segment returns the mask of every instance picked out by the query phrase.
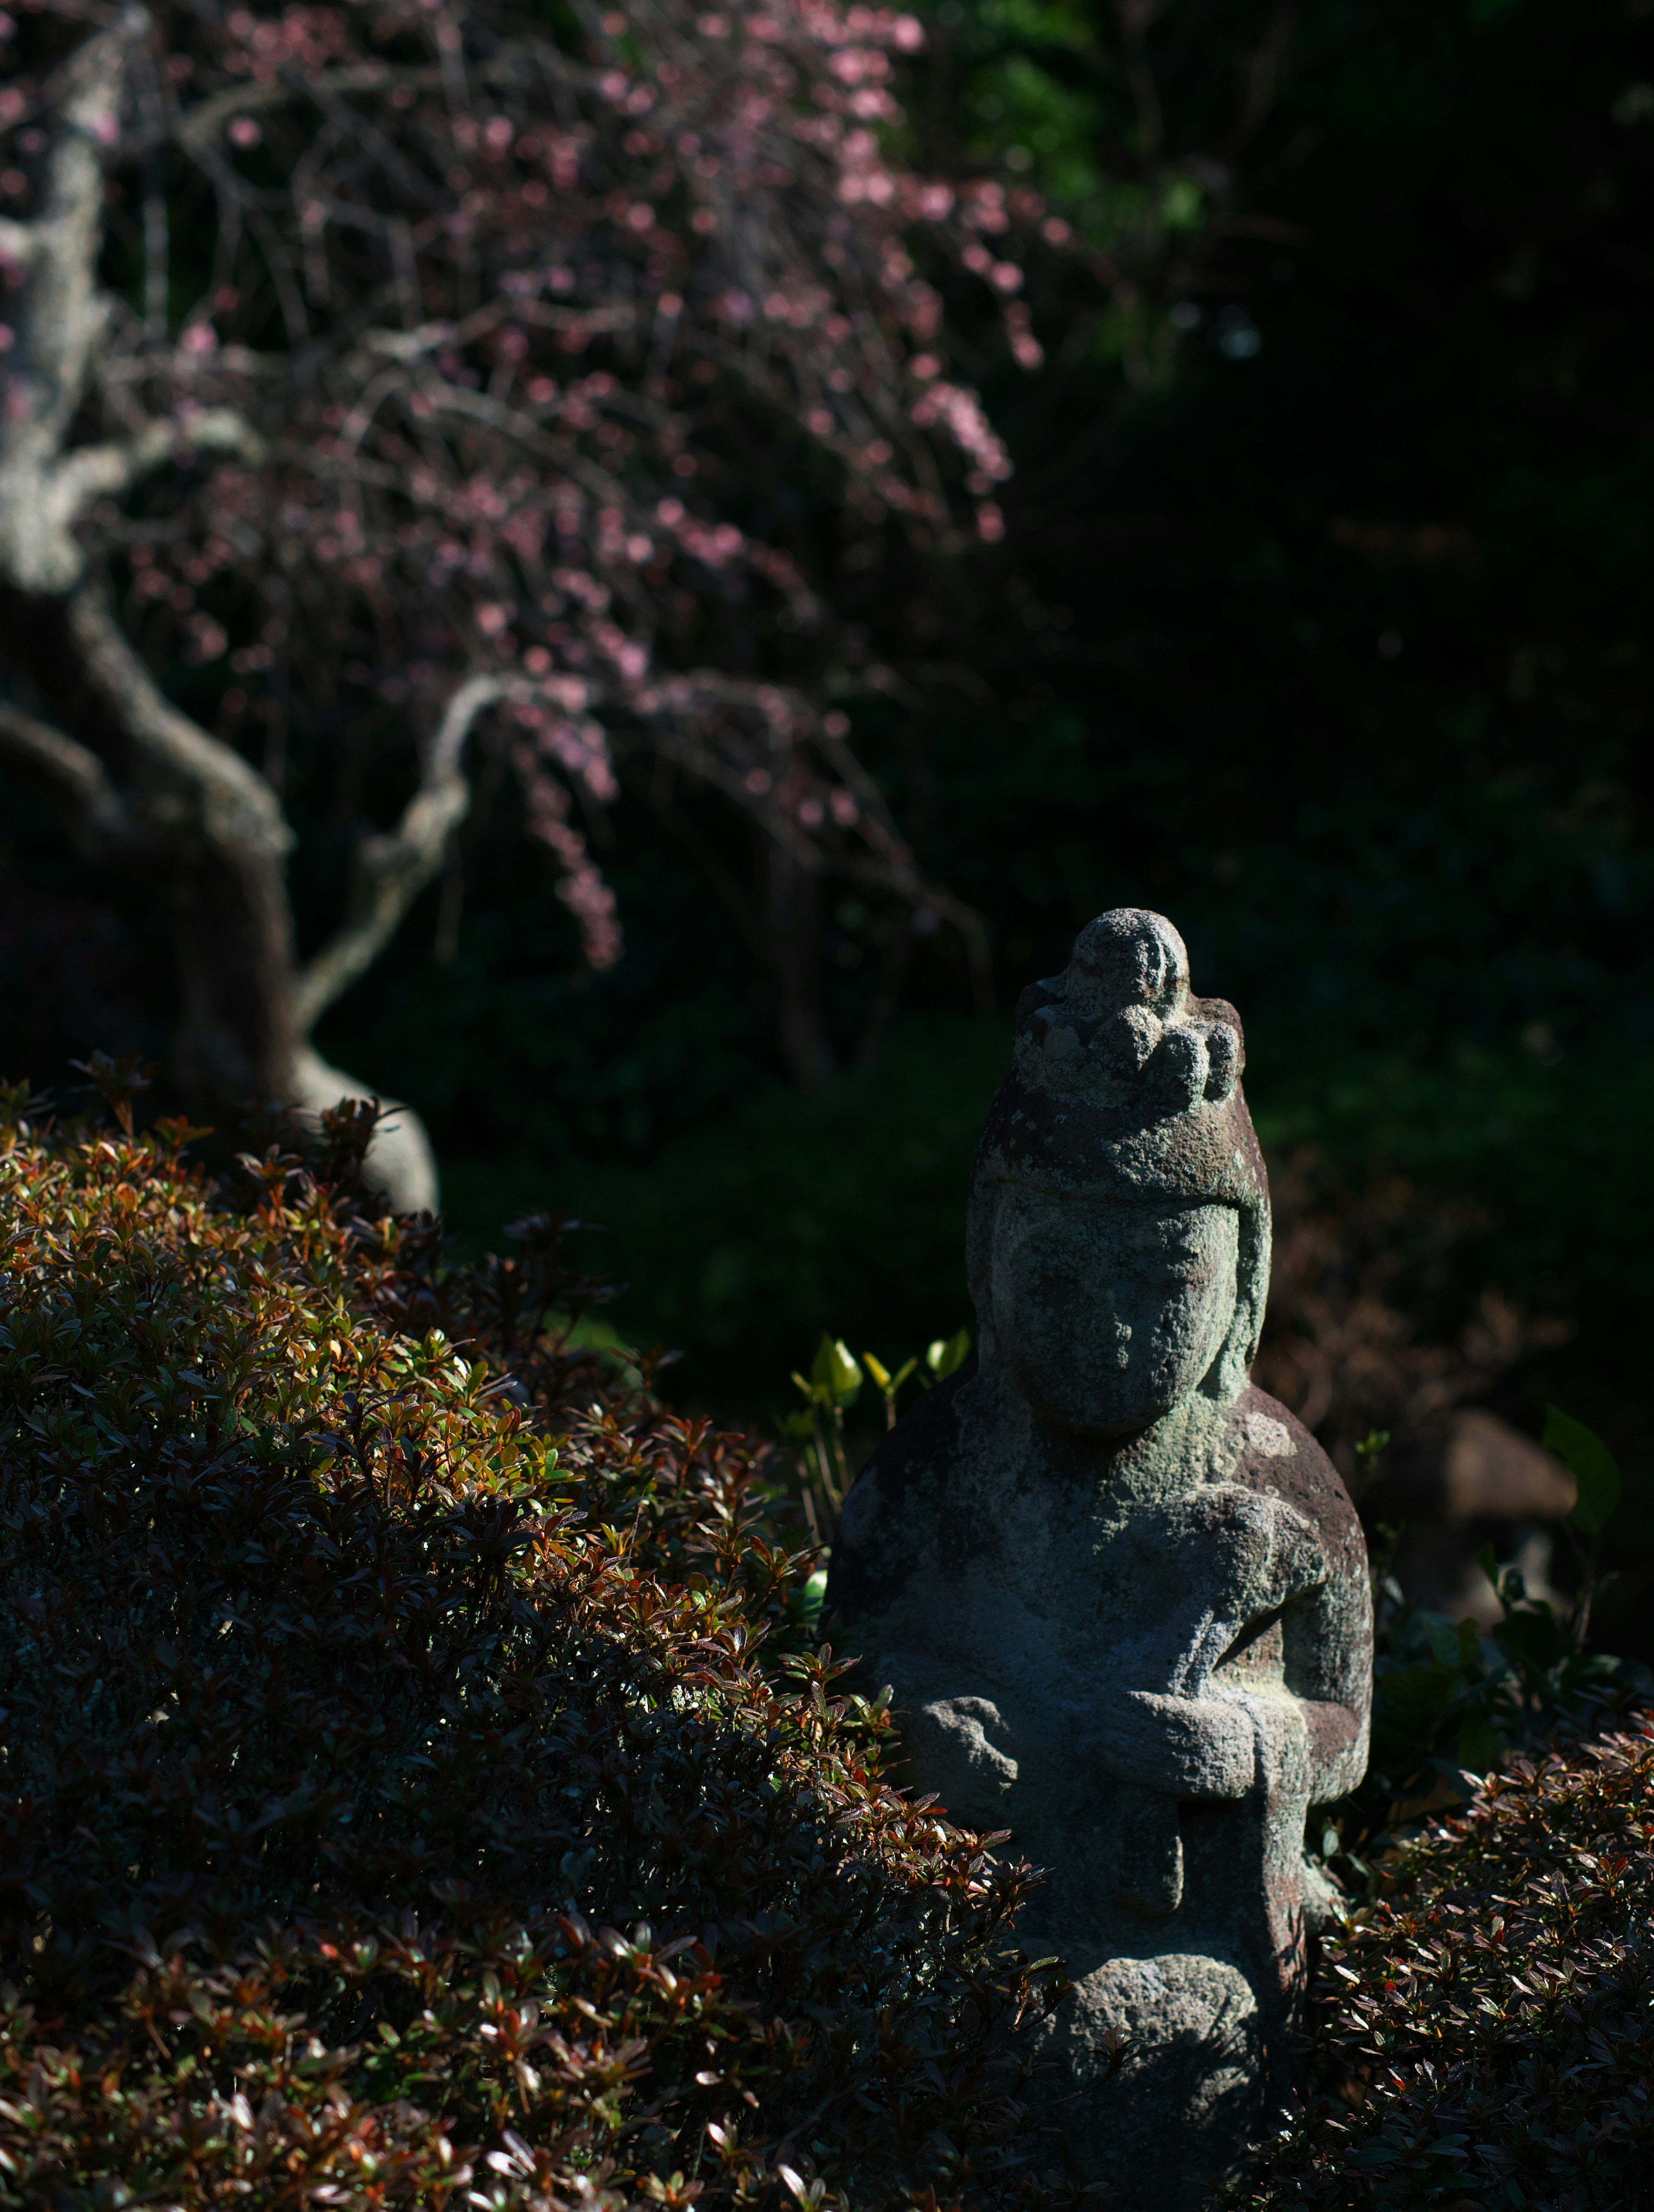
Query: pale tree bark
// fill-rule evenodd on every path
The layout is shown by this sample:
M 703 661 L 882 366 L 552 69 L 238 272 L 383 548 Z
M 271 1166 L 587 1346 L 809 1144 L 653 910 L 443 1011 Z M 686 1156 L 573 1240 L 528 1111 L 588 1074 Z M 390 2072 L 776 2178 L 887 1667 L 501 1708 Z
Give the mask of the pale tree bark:
M 39 215 L 0 227 L 0 252 L 20 270 L 0 437 L 0 644 L 44 714 L 0 703 L 0 763 L 44 794 L 88 858 L 161 885 L 173 904 L 179 993 L 175 1075 L 188 1097 L 220 1114 L 253 1097 L 282 1099 L 313 1110 L 366 1087 L 322 1061 L 306 1042 L 316 1018 L 367 967 L 440 864 L 445 840 L 464 814 L 468 794 L 457 758 L 484 696 L 474 684 L 457 697 L 398 829 L 363 846 L 349 921 L 310 969 L 300 970 L 284 871 L 292 836 L 270 787 L 233 750 L 213 738 L 167 700 L 122 631 L 104 580 L 91 571 L 76 528 L 90 503 L 195 452 L 259 453 L 253 429 L 227 410 L 199 410 L 186 420 L 147 422 L 121 441 L 71 448 L 69 438 L 89 386 L 110 311 L 95 282 L 104 226 L 106 149 L 117 139 L 130 70 L 142 57 L 150 21 L 136 9 L 82 46 L 66 65 Z M 435 1165 L 417 1119 L 404 1107 L 370 1164 L 391 1201 L 406 1209 L 436 1201 Z
M 639 772 L 776 981 L 781 1059 L 803 1088 L 832 1073 L 820 975 L 824 895 L 836 881 L 907 917 L 900 943 L 944 922 L 966 946 L 979 1006 L 992 998 L 979 921 L 926 878 L 819 688 L 696 665 L 694 611 L 707 590 L 752 593 L 798 636 L 833 634 L 828 610 L 793 559 L 707 509 L 693 410 L 668 404 L 671 364 L 737 377 L 757 403 L 834 455 L 869 513 L 902 514 L 954 552 L 963 542 L 930 441 L 944 438 L 977 501 L 1010 466 L 976 398 L 938 374 L 936 296 L 916 279 L 895 227 L 923 205 L 973 269 L 985 225 L 1007 252 L 1005 198 L 862 173 L 863 131 L 827 152 L 760 87 L 783 64 L 758 42 L 709 43 L 677 0 L 651 11 L 675 58 L 649 82 L 592 67 L 510 9 L 491 30 L 409 10 L 401 32 L 435 44 L 426 62 L 382 55 L 385 23 L 294 9 L 276 18 L 185 11 L 162 40 L 142 6 L 106 18 L 33 100 L 28 138 L 43 149 L 32 215 L 0 222 L 9 339 L 0 455 L 0 768 L 45 793 L 92 860 L 159 886 L 175 915 L 180 1084 L 214 1119 L 249 1095 L 314 1108 L 364 1090 L 311 1046 L 317 1020 L 373 965 L 454 846 L 470 801 L 465 752 L 482 717 L 523 790 L 525 830 L 559 858 L 557 885 L 594 969 L 621 957 L 619 919 L 572 805 L 603 809 Z M 167 698 L 122 622 L 214 660 L 230 642 L 197 593 L 263 610 L 229 658 L 232 672 L 271 671 L 264 709 L 330 697 L 338 672 L 409 706 L 415 786 L 397 823 L 360 842 L 335 935 L 301 965 L 285 880 L 291 836 L 271 782 Z M 167 207 L 152 173 L 166 138 L 218 208 L 214 286 L 169 330 Z M 99 289 L 112 157 L 143 167 L 143 317 Z M 742 884 L 671 799 L 676 781 L 745 817 L 756 860 Z M 726 156 L 682 171 L 696 212 L 681 237 L 657 236 L 657 161 L 713 131 Z M 799 30 L 787 70 L 815 69 L 815 106 L 844 107 L 836 20 Z M 428 1146 L 403 1109 L 394 1174 L 402 1203 L 435 1193 Z M 278 191 L 235 166 L 260 137 L 285 166 Z M 250 301 L 275 299 L 287 339 L 269 353 Z M 762 107 L 783 160 L 755 161 L 749 118 Z M 585 223 L 595 276 L 546 216 L 554 197 L 562 229 Z M 457 153 L 490 179 L 451 204 Z M 862 227 L 850 259 L 836 241 L 853 204 Z M 579 360 L 598 333 L 619 374 Z M 612 226 L 618 180 L 632 196 L 623 237 Z M 462 46 L 487 99 L 468 107 Z M 878 1008 L 894 1007 L 900 965 L 893 959 Z M 651 152 L 633 121 L 660 108 Z
M 117 138 L 130 59 L 147 33 L 147 18 L 135 11 L 81 47 L 67 66 L 39 215 L 9 227 L 3 246 L 21 271 L 0 441 L 0 618 L 9 659 L 59 726 L 54 732 L 9 718 L 0 727 L 0 757 L 44 788 L 91 855 L 165 881 L 175 904 L 180 986 L 179 1076 L 192 1096 L 285 1095 L 294 1044 L 290 997 L 293 930 L 281 872 L 289 836 L 273 795 L 250 768 L 169 703 L 121 632 L 102 582 L 90 574 L 75 526 L 92 498 L 127 485 L 188 445 L 220 449 L 251 441 L 245 427 L 221 414 L 190 425 L 152 423 L 125 442 L 69 451 L 69 435 L 85 397 L 109 313 L 95 283 L 105 208 L 104 151 Z

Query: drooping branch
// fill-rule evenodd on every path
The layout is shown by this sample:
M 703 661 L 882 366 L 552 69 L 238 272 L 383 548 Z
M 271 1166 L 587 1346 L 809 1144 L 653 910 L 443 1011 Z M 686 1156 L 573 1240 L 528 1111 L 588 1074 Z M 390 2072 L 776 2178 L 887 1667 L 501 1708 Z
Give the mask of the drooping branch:
M 348 916 L 344 925 L 302 971 L 295 988 L 295 1018 L 300 1036 L 307 1036 L 322 1013 L 369 969 L 391 939 L 409 908 L 441 867 L 446 841 L 469 811 L 470 791 L 461 766 L 465 744 L 479 715 L 511 693 L 513 686 L 499 678 L 477 676 L 461 685 L 451 700 L 423 767 L 420 785 L 395 829 L 362 840 L 355 853 Z
M 0 702 L 0 763 L 45 798 L 64 822 L 80 848 L 95 860 L 128 861 L 137 857 L 145 844 L 124 801 L 102 762 L 91 750 L 63 732 L 9 705 Z
M 292 834 L 268 785 L 234 750 L 212 738 L 168 700 L 124 633 L 100 587 L 86 584 L 70 597 L 64 610 L 66 641 L 74 651 L 74 686 L 81 694 L 83 721 L 108 734 L 111 751 L 124 751 L 131 763 L 139 805 L 185 849 L 202 842 L 244 853 L 250 859 L 279 864 L 291 848 Z

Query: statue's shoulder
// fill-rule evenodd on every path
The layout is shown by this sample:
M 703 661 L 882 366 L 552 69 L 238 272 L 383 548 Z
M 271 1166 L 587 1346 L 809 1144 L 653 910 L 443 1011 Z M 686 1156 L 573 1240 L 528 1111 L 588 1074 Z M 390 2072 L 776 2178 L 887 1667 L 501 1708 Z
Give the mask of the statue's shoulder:
M 1281 1498 L 1318 1530 L 1330 1548 L 1342 1550 L 1353 1543 L 1364 1555 L 1358 1516 L 1336 1468 L 1310 1431 L 1287 1407 L 1258 1388 L 1248 1385 L 1229 1408 L 1226 1443 L 1230 1479 Z
M 960 1401 L 976 1375 L 974 1353 L 955 1374 L 924 1392 L 886 1436 L 857 1478 L 846 1501 L 831 1564 L 827 1603 L 853 1615 L 877 1604 L 913 1570 L 918 1552 L 939 1534 L 952 1474 L 961 1456 L 965 1410 Z

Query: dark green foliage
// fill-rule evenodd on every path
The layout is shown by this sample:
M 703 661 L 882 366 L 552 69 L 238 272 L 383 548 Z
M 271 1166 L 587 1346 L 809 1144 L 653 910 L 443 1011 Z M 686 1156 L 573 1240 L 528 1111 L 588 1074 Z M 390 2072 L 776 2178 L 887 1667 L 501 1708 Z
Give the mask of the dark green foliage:
M 1007 1942 L 1026 1877 L 880 1780 L 881 1715 L 833 1695 L 835 1664 L 803 1639 L 803 1581 L 815 1562 L 763 1533 L 753 1443 L 677 1418 L 546 1326 L 595 1292 L 561 1253 L 564 1223 L 524 1221 L 516 1259 L 445 1276 L 434 1231 L 358 1219 L 347 1196 L 372 1115 L 336 1116 L 308 1170 L 276 1147 L 245 1161 L 239 1205 L 178 1160 L 181 1125 L 149 1137 L 52 1126 L 13 1094 L 0 1136 L 0 1978 L 6 1984 L 0 2204 L 337 2203 L 748 2202 L 786 2190 L 870 2205 L 933 2185 L 987 2200 L 1005 2190 L 1018 2122 L 1009 2032 L 1037 1996 Z M 131 1071 L 99 1063 L 91 1072 L 129 1121 Z
M 957 1016 L 912 1021 L 871 1068 L 851 1071 L 807 1097 L 765 1084 L 716 1123 L 676 1139 L 648 1167 L 522 1152 L 445 1167 L 445 1197 L 457 1225 L 476 1249 L 515 1205 L 566 1203 L 603 1226 L 602 1260 L 630 1285 L 613 1319 L 630 1340 L 688 1347 L 681 1386 L 690 1401 L 768 1417 L 796 1404 L 787 1372 L 809 1360 L 824 1322 L 846 1316 L 853 1348 L 900 1349 L 955 1331 L 970 1316 L 962 1263 L 965 1189 L 987 1105 L 1009 1060 L 1009 1029 Z
M 1261 2212 L 1300 2204 L 1350 2212 L 1429 2205 L 1483 2212 L 1510 2204 L 1572 2212 L 1644 2212 L 1654 2200 L 1654 1722 L 1645 1717 L 1633 1730 L 1536 1759 L 1490 1782 L 1463 1818 L 1433 1831 L 1387 1872 L 1376 1899 L 1324 1953 L 1317 1978 L 1312 2063 L 1318 2095 L 1268 2144 L 1246 2183 L 1225 2200 Z
M 1607 1565 L 1618 1546 L 1602 1534 L 1613 1511 L 1597 1511 L 1621 1482 L 1617 1462 L 1596 1431 L 1552 1406 L 1545 1443 L 1562 1454 L 1579 1489 L 1572 1523 L 1558 1529 L 1572 1548 L 1576 1587 L 1569 1598 L 1533 1596 L 1518 1566 L 1500 1569 L 1492 1542 L 1482 1545 L 1477 1563 L 1497 1596 L 1501 1617 L 1483 1632 L 1473 1618 L 1455 1619 L 1410 1602 L 1390 1569 L 1397 1528 L 1380 1527 L 1371 1553 L 1375 1643 L 1370 1759 L 1366 1773 L 1323 1838 L 1330 1855 L 1336 1843 L 1346 1875 L 1371 1881 L 1367 1858 L 1393 1850 L 1421 1814 L 1469 1801 L 1484 1775 L 1546 1752 L 1560 1734 L 1585 1735 L 1654 1698 L 1654 1675 L 1644 1662 L 1591 1649 L 1588 1642 L 1596 1601 L 1614 1577 Z M 1389 1438 L 1376 1433 L 1357 1452 L 1380 1454 Z
M 1580 1648 L 1585 1617 L 1525 1596 L 1519 1573 L 1512 1569 L 1500 1579 L 1504 1617 L 1484 1635 L 1472 1620 L 1457 1620 L 1383 1596 L 1378 1609 L 1371 1765 L 1344 1825 L 1352 1849 L 1360 1833 L 1387 1829 L 1411 1807 L 1469 1792 L 1470 1780 L 1544 1745 L 1560 1726 L 1654 1691 L 1646 1666 Z

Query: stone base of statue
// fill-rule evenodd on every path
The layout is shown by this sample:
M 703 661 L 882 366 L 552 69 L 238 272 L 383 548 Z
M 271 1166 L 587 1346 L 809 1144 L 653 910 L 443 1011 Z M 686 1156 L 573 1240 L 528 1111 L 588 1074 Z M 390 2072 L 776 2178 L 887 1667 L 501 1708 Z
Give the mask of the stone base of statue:
M 1194 2212 L 1264 2124 L 1271 2091 L 1284 2086 L 1310 1929 L 1325 1906 L 1325 1888 L 1303 1852 L 1307 1810 L 1343 1794 L 1365 1769 L 1372 1629 L 1360 1528 L 1335 1471 L 1306 1431 L 1247 1380 L 1267 1290 L 1269 1232 L 1265 1176 L 1239 1089 L 1240 1025 L 1229 1006 L 1190 998 L 1182 943 L 1161 919 L 1128 909 L 1090 925 L 1064 977 L 1023 995 L 1015 1065 L 991 1111 L 973 1179 L 967 1252 L 980 1328 L 978 1363 L 925 1395 L 887 1440 L 848 1500 L 827 1594 L 871 1684 L 888 1682 L 912 1788 L 937 1792 L 954 1819 L 1010 1837 L 1048 1875 L 1018 1931 L 1025 1948 L 1063 1957 L 1075 1986 L 1045 2031 L 1035 2098 L 1060 2166 L 1110 2187 L 1122 2212 Z

